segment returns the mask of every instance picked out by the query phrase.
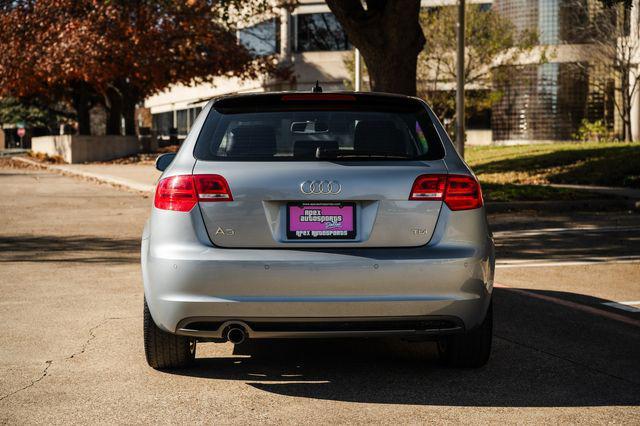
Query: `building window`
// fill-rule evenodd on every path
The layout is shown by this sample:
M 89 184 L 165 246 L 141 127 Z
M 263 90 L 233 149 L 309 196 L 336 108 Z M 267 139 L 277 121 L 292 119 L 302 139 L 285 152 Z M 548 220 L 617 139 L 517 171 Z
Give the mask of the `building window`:
M 255 55 L 258 56 L 264 56 L 274 54 L 279 51 L 279 22 L 275 19 L 271 19 L 255 25 L 238 30 L 238 39 L 241 44 Z
M 152 115 L 152 122 L 153 130 L 156 131 L 158 136 L 169 136 L 170 128 L 173 127 L 173 111 L 158 113 Z
M 179 135 L 182 136 L 187 134 L 189 130 L 188 115 L 188 110 L 184 109 L 185 110 L 179 110 L 176 112 L 177 130 Z
M 190 130 L 194 123 L 198 115 L 202 111 L 202 107 L 195 107 L 193 108 L 183 109 L 175 111 L 175 118 L 174 115 L 174 111 L 152 114 L 152 128 L 160 138 L 168 138 L 171 134 L 171 129 L 173 128 L 177 129 L 177 133 L 180 138 L 184 138 Z
M 350 50 L 351 46 L 343 29 L 340 24 L 332 13 L 314 13 L 312 14 L 301 14 L 293 16 L 294 31 L 293 32 L 294 41 L 293 45 L 296 52 L 322 51 L 337 51 Z
M 551 62 L 539 65 L 508 66 L 513 75 L 496 86 L 502 97 L 493 107 L 491 117 L 494 140 L 569 140 L 578 129 L 582 119 L 587 117 L 588 107 L 588 93 L 594 89 L 589 85 L 589 77 L 586 64 L 574 63 L 555 63 Z M 591 109 L 602 108 L 602 106 L 592 105 Z
M 194 123 L 197 117 L 201 111 L 202 109 L 201 107 L 197 107 L 195 108 L 190 108 L 189 111 L 189 119 L 190 127 L 193 126 Z
M 544 45 L 554 45 L 560 43 L 559 36 L 559 5 L 557 0 L 540 0 L 538 7 L 538 16 L 539 42 Z
M 588 42 L 590 20 L 594 18 L 593 14 L 600 6 L 600 0 L 582 0 L 578 1 L 558 0 L 495 0 L 493 6 L 502 16 L 509 19 L 519 31 L 530 30 L 537 31 L 540 45 L 576 44 Z

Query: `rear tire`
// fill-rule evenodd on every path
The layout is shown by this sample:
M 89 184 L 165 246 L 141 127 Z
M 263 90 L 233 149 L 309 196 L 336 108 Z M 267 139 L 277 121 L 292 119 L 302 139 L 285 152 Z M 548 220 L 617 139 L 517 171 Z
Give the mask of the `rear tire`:
M 162 330 L 154 323 L 145 298 L 144 303 L 144 346 L 147 363 L 153 368 L 158 370 L 183 368 L 187 367 L 193 363 L 195 358 L 196 344 L 196 339 L 187 337 L 175 335 Z
M 487 363 L 490 356 L 492 342 L 493 314 L 492 303 L 490 303 L 485 318 L 479 327 L 469 332 L 462 334 L 450 336 L 438 342 L 438 346 L 440 358 L 444 365 L 451 367 L 464 368 L 476 368 L 484 366 Z

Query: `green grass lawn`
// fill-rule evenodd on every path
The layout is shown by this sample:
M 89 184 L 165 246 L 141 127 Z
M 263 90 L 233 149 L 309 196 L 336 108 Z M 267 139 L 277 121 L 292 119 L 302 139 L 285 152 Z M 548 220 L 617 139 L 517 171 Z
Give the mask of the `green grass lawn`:
M 640 143 L 592 142 L 587 143 L 575 142 L 565 142 L 555 144 L 507 146 L 466 147 L 466 160 L 480 179 L 488 201 L 538 200 L 555 199 L 568 200 L 572 199 L 601 198 L 601 194 L 595 195 L 584 191 L 566 190 L 548 187 L 547 184 L 575 184 L 640 188 Z
M 559 188 L 555 188 L 544 185 L 508 184 L 500 184 L 483 182 L 481 178 L 481 183 L 484 200 L 488 202 L 532 201 L 542 201 L 547 200 L 562 201 L 608 198 L 612 197 L 608 195 L 596 194 L 587 191 Z

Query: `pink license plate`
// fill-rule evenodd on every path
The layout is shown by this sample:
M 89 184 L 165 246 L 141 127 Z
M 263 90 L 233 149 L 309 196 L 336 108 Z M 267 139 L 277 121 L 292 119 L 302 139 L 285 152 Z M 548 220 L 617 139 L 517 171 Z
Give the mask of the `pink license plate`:
M 288 239 L 354 239 L 356 235 L 355 203 L 290 203 L 287 207 L 287 235 Z

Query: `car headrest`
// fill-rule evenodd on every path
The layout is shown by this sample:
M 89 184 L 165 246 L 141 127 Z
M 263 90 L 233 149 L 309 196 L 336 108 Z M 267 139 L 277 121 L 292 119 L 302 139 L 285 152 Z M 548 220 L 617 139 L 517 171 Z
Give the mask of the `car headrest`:
M 237 127 L 229 132 L 227 144 L 227 155 L 232 156 L 275 156 L 277 149 L 275 131 L 273 127 L 265 125 L 248 125 Z
M 397 154 L 401 155 L 406 154 L 406 150 L 402 133 L 391 120 L 364 120 L 358 122 L 355 129 L 354 138 L 354 150 L 359 152 L 370 153 Z
M 312 159 L 316 158 L 316 152 L 318 148 L 328 151 L 337 152 L 339 148 L 338 142 L 334 140 L 299 140 L 294 142 L 293 150 L 293 154 L 295 158 L 308 158 Z

